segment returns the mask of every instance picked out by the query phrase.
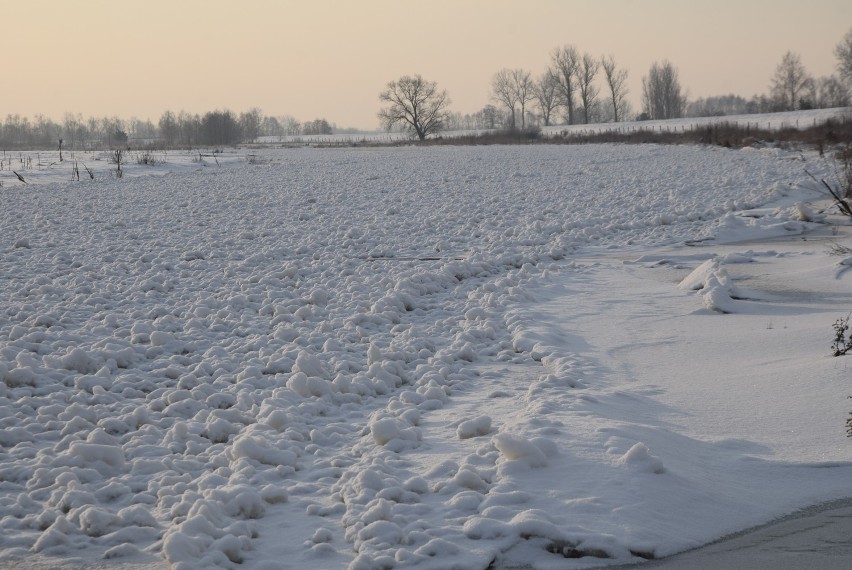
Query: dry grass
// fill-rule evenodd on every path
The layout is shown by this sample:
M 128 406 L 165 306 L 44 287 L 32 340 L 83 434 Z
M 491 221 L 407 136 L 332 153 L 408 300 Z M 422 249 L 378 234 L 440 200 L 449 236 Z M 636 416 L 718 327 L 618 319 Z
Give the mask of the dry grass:
M 422 145 L 569 144 L 588 144 L 611 143 L 634 144 L 652 143 L 661 144 L 696 144 L 738 148 L 763 144 L 806 145 L 817 149 L 822 153 L 829 149 L 843 148 L 852 149 L 852 111 L 821 124 L 802 129 L 788 128 L 774 130 L 762 129 L 752 125 L 743 126 L 733 123 L 723 122 L 681 131 L 668 131 L 640 130 L 634 131 L 564 132 L 555 136 L 543 136 L 539 129 L 491 131 L 455 137 L 438 137 L 415 143 Z M 410 145 L 412 141 L 373 142 L 369 146 L 389 146 Z M 852 162 L 852 150 L 846 150 L 845 162 Z M 847 186 L 852 193 L 852 178 Z M 845 172 L 852 174 L 852 169 L 846 167 Z

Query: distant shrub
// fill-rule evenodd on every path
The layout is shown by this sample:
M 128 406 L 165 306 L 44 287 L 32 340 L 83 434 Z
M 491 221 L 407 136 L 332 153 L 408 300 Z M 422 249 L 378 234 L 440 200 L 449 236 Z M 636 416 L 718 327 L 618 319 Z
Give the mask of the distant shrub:
M 834 357 L 846 355 L 852 348 L 852 336 L 847 336 L 849 329 L 849 314 L 844 318 L 838 319 L 833 325 L 835 336 L 831 346 Z
M 150 150 L 145 150 L 137 154 L 136 160 L 138 165 L 153 165 L 161 163 L 163 160 L 156 157 L 154 153 Z
M 847 427 L 847 437 L 852 437 L 852 412 L 850 412 L 849 418 L 848 418 L 846 423 Z
M 538 126 L 531 126 L 523 130 L 524 136 L 529 140 L 537 140 L 541 138 L 542 134 L 541 128 Z
M 116 149 L 110 152 L 110 162 L 116 165 L 116 169 L 114 172 L 114 176 L 117 178 L 123 178 L 123 172 L 121 167 L 124 156 L 124 151 L 121 149 Z
M 499 145 L 532 143 L 539 142 L 543 140 L 541 128 L 537 126 L 521 129 L 509 129 L 480 132 L 456 137 L 439 137 L 435 139 L 428 139 L 424 142 L 433 145 Z
M 850 412 L 849 416 L 846 423 L 847 429 L 847 437 L 852 437 L 852 412 Z M 852 398 L 852 396 L 849 396 L 849 398 Z

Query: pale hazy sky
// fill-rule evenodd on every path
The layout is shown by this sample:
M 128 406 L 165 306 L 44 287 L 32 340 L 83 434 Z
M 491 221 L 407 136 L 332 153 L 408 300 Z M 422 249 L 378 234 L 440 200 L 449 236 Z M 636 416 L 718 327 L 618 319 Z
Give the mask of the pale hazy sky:
M 0 83 L 0 118 L 17 113 L 31 118 L 40 113 L 59 121 L 66 112 L 158 120 L 165 109 L 201 113 L 219 108 L 240 112 L 256 106 L 269 115 L 290 114 L 303 121 L 321 117 L 342 127 L 377 128 L 378 94 L 389 80 L 418 73 L 449 91 L 454 112 L 473 113 L 488 103 L 491 75 L 505 67 L 544 72 L 553 48 L 569 43 L 594 55 L 612 54 L 629 72 L 630 101 L 637 106 L 642 77 L 654 61 L 670 60 L 677 68 L 690 98 L 733 93 L 746 97 L 767 92 L 771 75 L 787 49 L 798 53 L 811 75 L 822 76 L 834 72 L 834 47 L 852 26 L 852 0 L 155 0 L 0 0 L 2 67 Z

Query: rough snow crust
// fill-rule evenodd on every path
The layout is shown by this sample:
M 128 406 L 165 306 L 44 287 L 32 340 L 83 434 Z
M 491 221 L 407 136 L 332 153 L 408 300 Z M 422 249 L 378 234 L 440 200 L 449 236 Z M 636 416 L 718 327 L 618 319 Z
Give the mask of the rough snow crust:
M 640 494 L 645 480 L 669 476 L 666 464 L 634 433 L 596 451 L 595 469 L 574 473 L 548 468 L 572 455 L 573 438 L 548 416 L 553 407 L 580 400 L 598 377 L 584 372 L 583 361 L 539 342 L 513 307 L 530 301 L 526 288 L 552 271 L 572 271 L 564 259 L 590 247 L 625 248 L 702 240 L 724 231 L 798 232 L 807 225 L 783 199 L 813 187 L 796 153 L 655 146 L 534 147 L 277 151 L 262 163 L 156 177 L 0 188 L 4 214 L 0 224 L 0 561 L 33 555 L 135 560 L 147 553 L 163 558 L 174 568 L 353 568 L 487 568 L 492 562 L 535 561 L 538 566 L 634 561 L 669 548 L 665 535 L 621 527 L 617 506 L 588 494 L 564 499 L 578 480 L 630 485 Z M 497 365 L 519 364 L 513 391 L 488 387 Z M 732 213 L 772 203 L 783 205 L 758 219 L 734 217 Z M 720 273 L 708 270 L 687 289 L 712 288 Z M 689 542 L 672 529 L 675 545 Z M 564 512 L 586 512 L 572 522 Z

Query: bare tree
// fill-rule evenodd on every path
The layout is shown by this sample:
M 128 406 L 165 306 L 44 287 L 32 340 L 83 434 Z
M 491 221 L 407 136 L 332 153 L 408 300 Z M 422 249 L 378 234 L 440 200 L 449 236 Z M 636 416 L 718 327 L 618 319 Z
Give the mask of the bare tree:
M 262 119 L 263 121 L 263 115 L 262 110 L 256 107 L 252 107 L 249 111 L 241 113 L 239 117 L 240 126 L 244 140 L 248 142 L 254 142 L 260 134 Z
M 739 114 L 745 114 L 750 112 L 750 106 L 748 101 L 744 98 L 740 96 L 732 94 L 727 95 L 711 96 L 704 98 L 699 98 L 688 103 L 685 113 L 685 117 L 706 117 L 723 116 Z
M 58 132 L 58 127 L 54 122 L 43 115 L 39 114 L 35 115 L 34 134 L 38 146 L 46 147 L 53 138 L 54 131 Z
M 112 134 L 117 130 L 119 130 L 123 127 L 117 121 L 121 121 L 116 117 L 112 119 L 107 116 L 105 116 L 97 120 L 97 127 L 89 132 L 97 133 L 108 148 L 112 148 Z
M 562 103 L 567 109 L 567 117 L 569 125 L 574 123 L 574 95 L 577 89 L 577 85 L 575 76 L 580 63 L 580 56 L 575 46 L 571 45 L 567 45 L 561 48 L 556 48 L 551 55 L 551 61 L 550 72 L 554 77 L 558 84 Z
M 102 136 L 107 132 L 100 128 L 100 121 L 94 117 L 90 117 L 85 121 L 88 132 L 91 137 L 96 138 L 99 134 Z M 108 119 L 104 119 L 105 122 Z
M 682 117 L 686 106 L 686 96 L 682 91 L 679 80 L 678 70 L 668 61 L 663 61 L 662 65 L 654 61 L 647 76 L 642 79 L 643 90 L 642 97 L 643 111 L 652 119 L 669 119 Z
M 816 80 L 816 103 L 818 108 L 833 108 L 850 106 L 852 102 L 852 92 L 837 76 L 833 75 L 828 77 L 823 77 Z
M 83 138 L 83 132 L 85 128 L 82 124 L 82 116 L 78 113 L 76 116 L 71 113 L 65 113 L 63 120 L 62 130 L 66 138 L 70 139 L 70 146 L 72 150 L 76 149 L 78 144 L 82 142 Z
M 283 129 L 277 118 L 272 116 L 264 116 L 261 122 L 261 135 L 264 136 L 277 137 L 280 142 L 283 135 Z
M 161 138 L 166 148 L 172 148 L 178 139 L 180 131 L 177 120 L 173 112 L 166 110 L 158 121 Z
M 133 116 L 124 123 L 125 127 L 125 130 L 131 138 L 136 140 L 153 139 L 157 137 L 157 130 L 153 123 L 149 119 L 143 120 Z
M 628 91 L 626 84 L 628 73 L 626 69 L 621 69 L 617 68 L 614 57 L 611 55 L 602 57 L 601 64 L 610 94 L 610 101 L 612 106 L 614 123 L 624 120 L 628 104 L 626 99 Z
M 805 93 L 799 98 L 799 105 L 800 109 L 804 110 L 818 108 L 819 88 L 818 81 L 811 77 L 809 77 L 805 86 Z
M 325 118 L 319 118 L 314 120 L 305 122 L 302 126 L 302 134 L 307 135 L 329 135 L 333 134 L 333 129 L 330 123 Z
M 201 136 L 201 117 L 197 114 L 191 114 L 182 110 L 178 115 L 178 123 L 180 134 L 180 142 L 183 146 L 190 147 L 199 143 Z
M 835 54 L 838 60 L 837 65 L 837 69 L 841 79 L 846 83 L 849 88 L 852 88 L 852 28 L 844 36 L 840 43 L 835 48 Z
M 492 105 L 487 105 L 481 110 L 475 114 L 475 120 L 476 128 L 489 129 L 494 130 L 500 120 L 500 115 L 498 109 Z
M 521 121 L 521 128 L 525 130 L 526 105 L 533 97 L 533 83 L 530 72 L 522 69 L 516 69 L 511 72 L 514 85 L 516 98 L 520 107 Z
M 291 136 L 300 134 L 301 130 L 301 125 L 299 121 L 290 115 L 285 115 L 278 118 L 278 120 L 282 128 L 285 135 Z
M 576 73 L 577 85 L 584 113 L 584 123 L 589 125 L 590 119 L 590 111 L 594 106 L 598 93 L 598 89 L 594 82 L 600 66 L 599 62 L 589 54 L 585 53 L 582 57 L 577 67 Z
M 208 112 L 201 118 L 200 127 L 201 142 L 208 145 L 233 145 L 238 143 L 242 139 L 242 134 L 238 118 L 228 109 Z
M 425 81 L 419 74 L 414 76 L 403 76 L 397 81 L 391 81 L 379 96 L 381 101 L 390 105 L 380 110 L 378 116 L 384 127 L 388 130 L 398 123 L 404 126 L 411 132 L 415 132 L 421 142 L 429 135 L 439 132 L 443 127 L 444 119 L 450 100 L 446 91 L 438 89 L 436 82 Z
M 541 112 L 541 116 L 545 126 L 551 125 L 551 118 L 553 111 L 559 106 L 558 86 L 557 81 L 551 73 L 545 71 L 533 84 L 533 97 L 536 102 L 538 107 Z
M 518 101 L 513 71 L 505 68 L 495 73 L 491 81 L 492 93 L 492 98 L 506 107 L 510 113 L 511 119 L 511 129 L 516 128 L 516 111 L 515 106 Z
M 444 126 L 447 130 L 451 131 L 464 130 L 464 118 L 462 114 L 457 112 L 446 112 L 444 119 Z
M 783 57 L 781 62 L 776 69 L 771 81 L 771 94 L 783 110 L 796 110 L 800 105 L 802 96 L 806 93 L 810 79 L 802 63 L 798 54 L 788 51 Z

